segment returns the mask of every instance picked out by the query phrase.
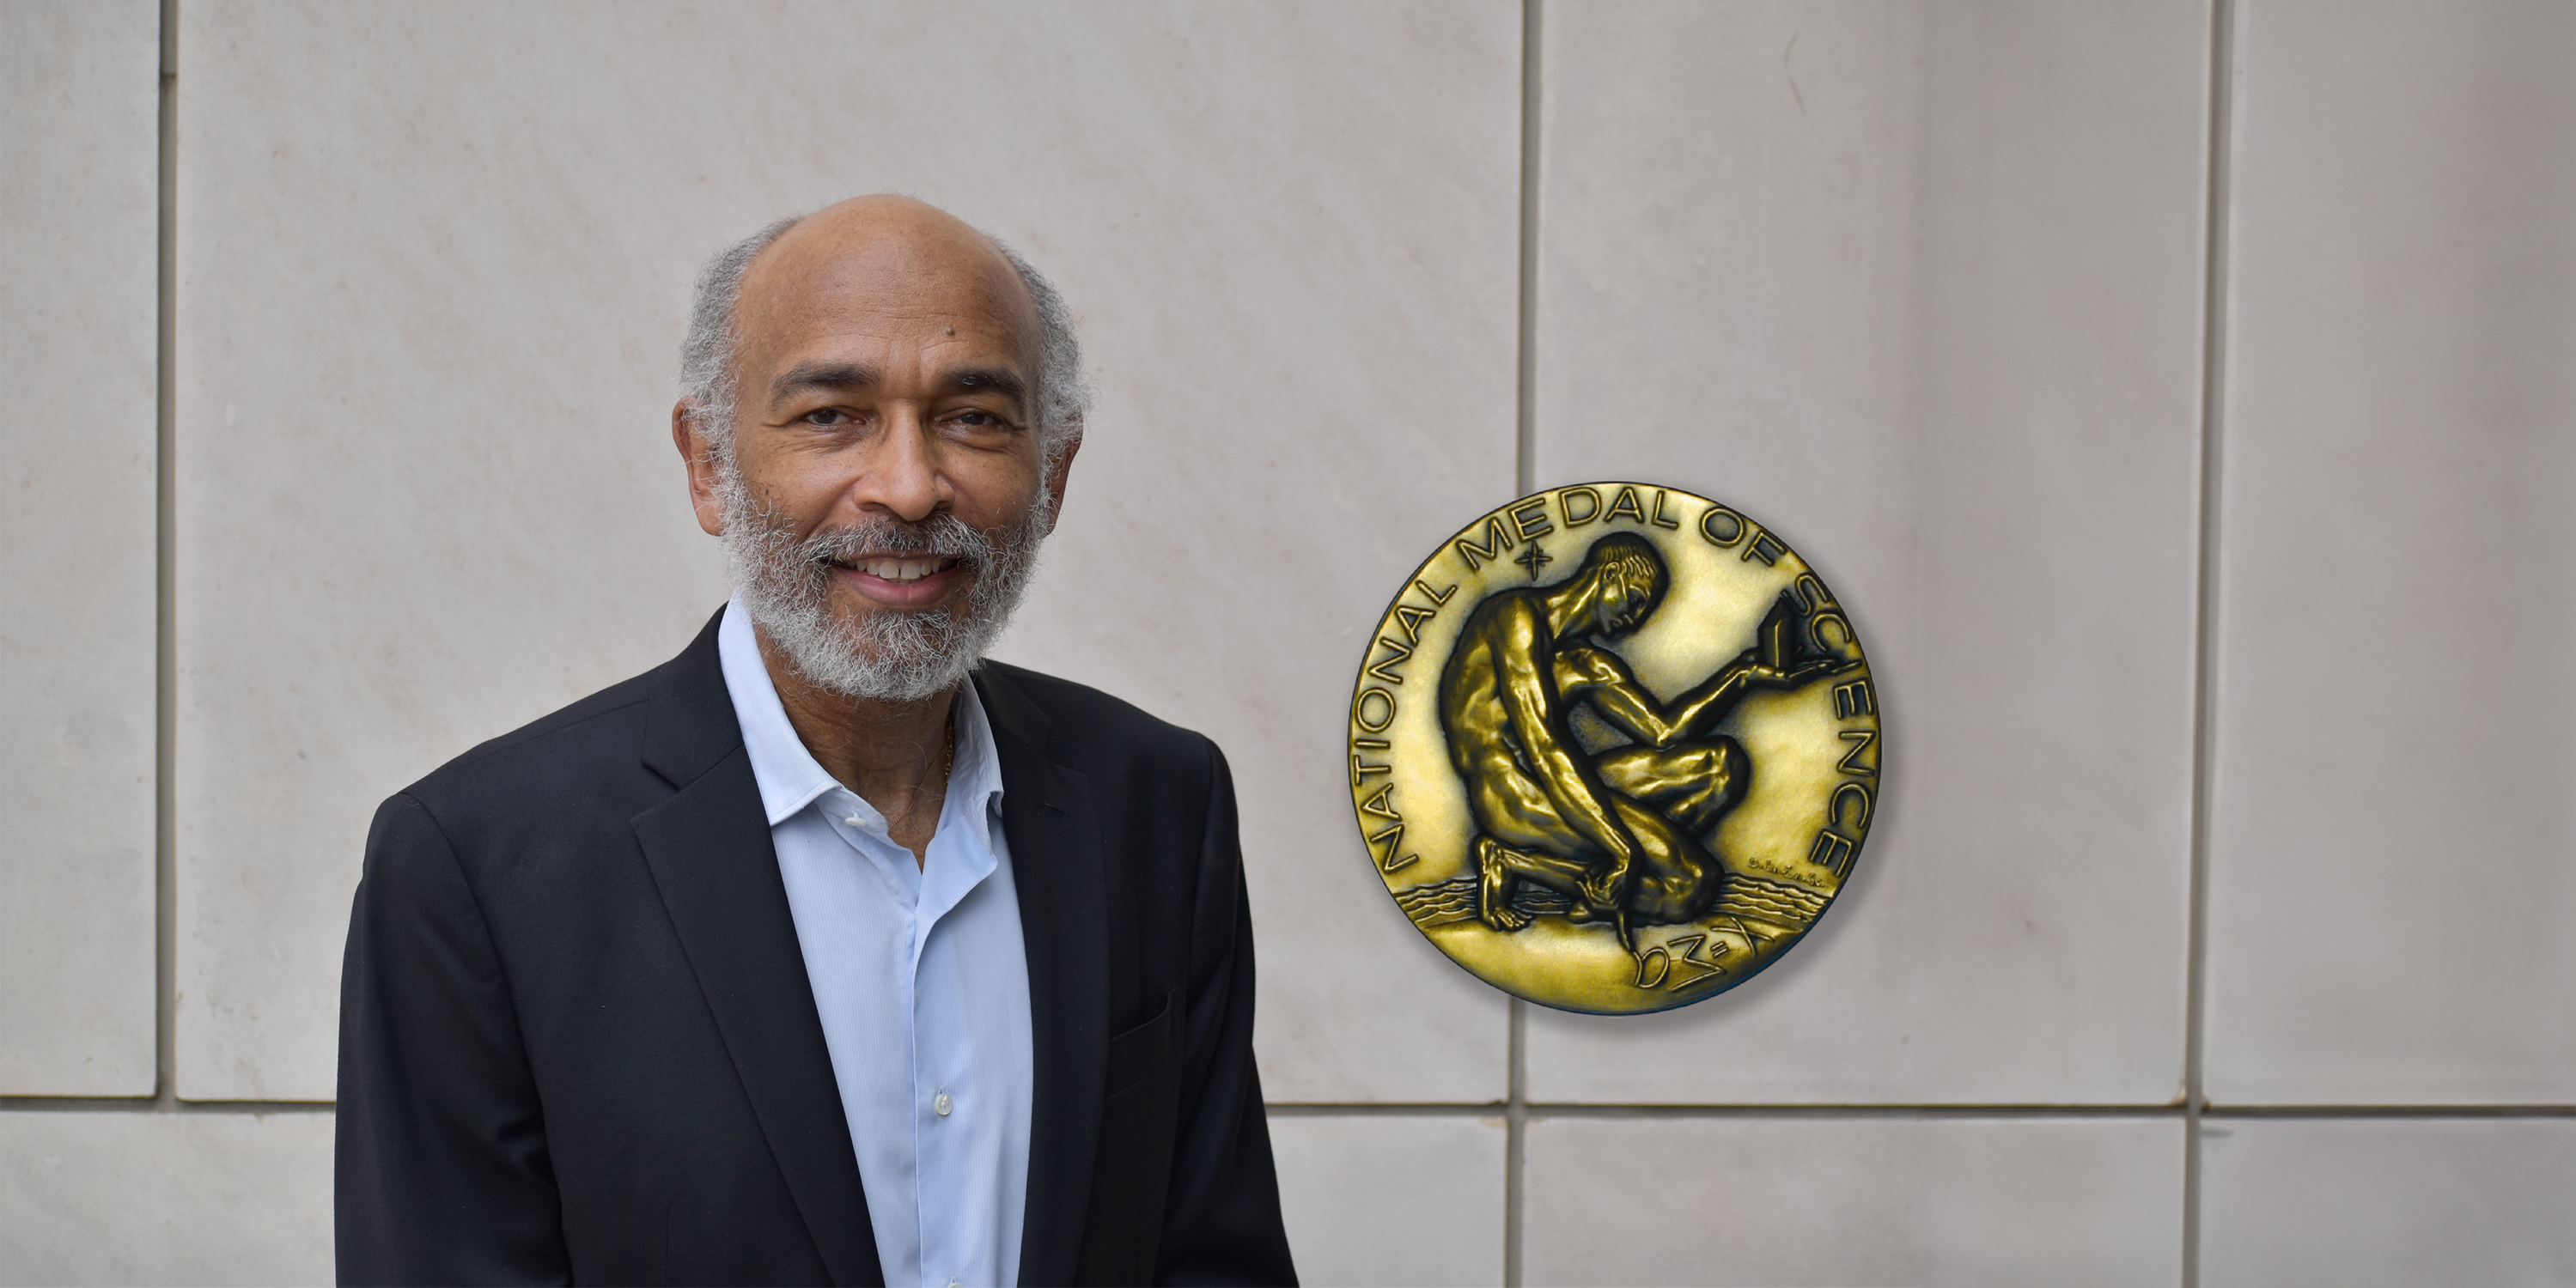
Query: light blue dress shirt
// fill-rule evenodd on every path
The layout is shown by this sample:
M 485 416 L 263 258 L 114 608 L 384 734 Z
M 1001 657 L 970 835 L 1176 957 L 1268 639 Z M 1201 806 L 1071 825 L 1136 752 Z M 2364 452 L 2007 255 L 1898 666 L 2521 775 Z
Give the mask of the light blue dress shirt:
M 953 706 L 954 762 L 936 831 L 922 863 L 890 838 L 883 815 L 820 768 L 791 725 L 757 648 L 750 619 L 738 595 L 728 606 L 718 635 L 722 668 L 759 788 L 853 1143 L 887 1284 L 996 1286 L 1016 1282 L 1024 1218 L 1033 1078 L 1028 980 L 1019 910 L 1001 815 L 1002 785 L 990 727 L 971 683 L 960 686 Z

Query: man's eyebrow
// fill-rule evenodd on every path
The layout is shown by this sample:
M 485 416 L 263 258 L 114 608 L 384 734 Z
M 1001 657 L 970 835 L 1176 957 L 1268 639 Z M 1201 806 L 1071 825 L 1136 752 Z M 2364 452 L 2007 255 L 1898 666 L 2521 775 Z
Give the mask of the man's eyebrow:
M 780 401 L 801 390 L 811 388 L 846 389 L 867 387 L 877 383 L 880 373 L 874 368 L 860 364 L 825 362 L 808 362 L 797 365 L 781 375 L 772 384 L 772 401 Z
M 950 369 L 941 373 L 939 383 L 946 388 L 970 391 L 988 390 L 1001 393 L 1020 403 L 1025 403 L 1027 392 L 1025 381 L 1016 373 L 1005 368 L 977 366 Z
M 772 386 L 772 401 L 783 401 L 795 393 L 809 389 L 857 389 L 877 385 L 881 374 L 875 368 L 861 364 L 814 361 L 800 364 L 776 378 Z M 1023 404 L 1027 396 L 1026 382 L 1015 372 L 1003 367 L 973 366 L 950 369 L 939 374 L 939 384 L 944 388 L 963 391 L 995 391 Z

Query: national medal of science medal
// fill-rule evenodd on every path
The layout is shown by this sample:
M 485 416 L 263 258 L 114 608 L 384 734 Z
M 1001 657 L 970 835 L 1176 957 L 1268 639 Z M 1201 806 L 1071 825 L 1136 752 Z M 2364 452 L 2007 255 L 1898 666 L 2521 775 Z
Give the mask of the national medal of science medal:
M 1363 657 L 1348 715 L 1349 784 L 1363 842 L 1388 891 L 1413 924 L 1457 964 L 1509 994 L 1568 1011 L 1615 1014 L 1662 1011 L 1708 998 L 1753 976 L 1812 929 L 1852 873 L 1877 809 L 1884 769 L 1877 688 L 1847 609 L 1782 537 L 1739 511 L 1674 487 L 1612 482 L 1562 487 L 1523 498 L 1478 518 L 1428 557 L 1390 603 Z

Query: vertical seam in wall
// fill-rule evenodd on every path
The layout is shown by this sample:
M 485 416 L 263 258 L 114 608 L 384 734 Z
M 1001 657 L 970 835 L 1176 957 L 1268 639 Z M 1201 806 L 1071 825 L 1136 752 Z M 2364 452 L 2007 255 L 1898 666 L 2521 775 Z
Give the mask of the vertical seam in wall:
M 2199 511 L 2188 921 L 2181 1272 L 2183 1288 L 2195 1288 L 2199 1282 L 2203 1161 L 2201 1126 L 2207 1100 L 2205 1087 L 2207 915 L 2211 839 L 2218 637 L 2221 458 L 2226 367 L 2234 60 L 2233 0 L 2211 0 L 2207 121 L 2199 445 Z
M 155 1110 L 178 1109 L 175 1084 L 176 982 L 175 671 L 175 211 L 178 0 L 160 0 L 156 198 L 156 350 L 155 819 Z
M 1516 495 L 1526 495 L 1535 490 L 1537 321 L 1540 122 L 1539 112 L 1542 0 L 1523 0 L 1519 181 L 1516 433 Z
M 1529 1113 L 1525 1083 L 1527 1002 L 1515 997 L 1508 1002 L 1508 1069 L 1507 1073 L 1504 1250 L 1503 1278 L 1506 1288 L 1517 1288 L 1523 1281 L 1524 1212 L 1525 1208 L 1526 1136 Z
M 1527 495 L 1535 490 L 1535 391 L 1537 323 L 1540 118 L 1539 112 L 1542 0 L 1522 0 L 1517 293 L 1515 495 Z M 1528 1003 L 1513 997 L 1507 1004 L 1507 1072 L 1503 1274 L 1505 1288 L 1517 1288 L 1523 1282 L 1526 1151 L 1528 1104 L 1526 1089 L 1526 1043 Z

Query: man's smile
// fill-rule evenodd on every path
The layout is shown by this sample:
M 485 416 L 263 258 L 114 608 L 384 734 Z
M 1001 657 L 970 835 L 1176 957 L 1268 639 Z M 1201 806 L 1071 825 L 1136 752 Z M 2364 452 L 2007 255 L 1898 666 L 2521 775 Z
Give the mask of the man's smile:
M 959 555 L 908 554 L 904 555 L 862 555 L 827 561 L 866 598 L 881 604 L 902 608 L 919 608 L 938 601 L 970 577 L 973 568 Z
M 862 557 L 836 562 L 838 566 L 885 580 L 906 583 L 918 581 L 954 566 L 960 560 L 955 556 L 915 556 L 911 557 Z

